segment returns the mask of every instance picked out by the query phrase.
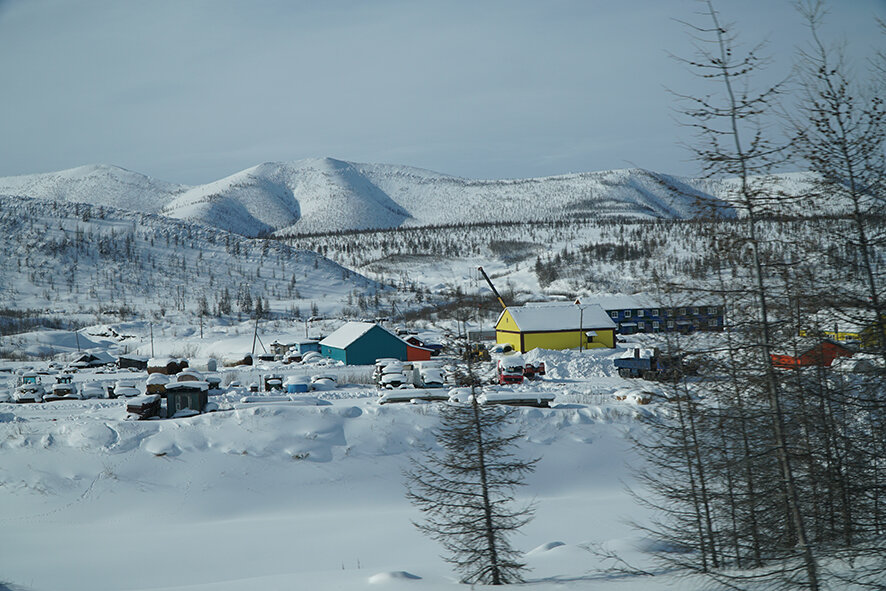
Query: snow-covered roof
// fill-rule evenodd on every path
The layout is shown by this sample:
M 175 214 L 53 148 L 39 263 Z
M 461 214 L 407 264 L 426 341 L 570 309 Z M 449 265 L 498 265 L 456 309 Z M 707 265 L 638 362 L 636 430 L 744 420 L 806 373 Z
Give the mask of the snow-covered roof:
M 597 304 L 583 304 L 579 305 L 569 302 L 542 302 L 538 303 L 529 303 L 519 307 L 511 306 L 507 310 L 521 331 L 554 331 L 588 329 L 615 329 L 616 325 L 602 307 Z
M 633 295 L 617 294 L 603 294 L 582 298 L 582 303 L 592 303 L 599 304 L 603 309 L 608 311 L 638 309 L 650 309 L 676 307 L 705 306 L 722 305 L 721 301 L 711 297 L 694 294 L 689 299 L 668 303 L 664 303 L 656 300 L 647 294 L 639 293 Z
M 104 363 L 113 363 L 117 361 L 112 355 L 105 351 L 101 350 L 94 350 L 78 354 L 74 359 L 76 361 L 97 362 Z
M 605 310 L 641 309 L 650 308 L 656 308 L 660 306 L 645 295 L 638 294 L 636 295 L 610 295 L 598 296 L 584 299 L 582 303 L 594 303 L 599 305 Z
M 357 322 L 347 322 L 321 341 L 320 344 L 326 346 L 341 349 L 345 348 L 365 334 L 375 326 L 384 329 L 375 323 Z
M 203 391 L 208 390 L 209 384 L 204 381 L 187 381 L 183 382 L 171 382 L 166 385 L 166 392 L 197 390 Z
M 148 367 L 155 368 L 164 368 L 173 363 L 178 364 L 177 360 L 170 358 L 152 358 L 148 360 Z
M 146 356 L 134 354 L 121 354 L 118 359 L 126 359 L 135 361 L 146 362 L 150 359 Z
M 170 382 L 170 377 L 165 374 L 159 373 L 152 373 L 147 377 L 146 384 L 149 385 L 164 385 Z

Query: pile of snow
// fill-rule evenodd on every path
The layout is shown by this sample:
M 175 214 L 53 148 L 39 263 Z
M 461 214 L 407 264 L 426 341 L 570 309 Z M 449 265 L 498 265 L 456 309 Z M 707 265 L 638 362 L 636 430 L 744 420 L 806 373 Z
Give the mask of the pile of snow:
M 563 380 L 578 379 L 583 380 L 612 377 L 617 375 L 613 362 L 613 358 L 623 354 L 625 350 L 619 349 L 596 348 L 582 351 L 580 353 L 576 350 L 558 350 L 534 349 L 524 354 L 525 361 L 536 364 L 542 361 L 546 364 L 546 379 Z

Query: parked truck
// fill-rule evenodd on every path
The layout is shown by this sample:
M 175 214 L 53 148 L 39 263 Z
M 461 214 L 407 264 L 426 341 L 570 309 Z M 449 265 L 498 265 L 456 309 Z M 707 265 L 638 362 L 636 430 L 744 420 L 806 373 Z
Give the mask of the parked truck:
M 498 383 L 502 385 L 509 384 L 523 384 L 525 363 L 523 357 L 517 354 L 503 356 L 497 360 L 497 367 Z
M 614 359 L 614 364 L 618 371 L 619 376 L 623 378 L 640 378 L 652 381 L 665 381 L 679 379 L 683 374 L 683 363 L 678 357 L 662 355 L 657 348 L 645 348 L 635 347 L 628 350 L 618 358 Z

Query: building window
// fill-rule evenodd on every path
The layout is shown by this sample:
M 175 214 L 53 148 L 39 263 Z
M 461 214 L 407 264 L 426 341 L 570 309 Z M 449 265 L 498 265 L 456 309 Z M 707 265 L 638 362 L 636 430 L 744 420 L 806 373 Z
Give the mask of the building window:
M 717 327 L 719 323 L 717 319 L 710 319 L 709 322 L 709 326 L 712 327 Z
M 651 313 L 653 316 L 657 316 L 661 315 L 658 313 L 660 312 L 659 309 L 653 309 L 651 312 Z
M 664 310 L 664 314 L 666 317 L 670 317 L 673 316 L 673 310 L 669 308 Z
M 692 314 L 696 315 L 699 314 L 699 308 L 697 307 L 693 307 L 692 310 Z
M 717 307 L 715 306 L 709 306 L 708 309 L 708 314 L 715 315 L 713 314 L 717 314 Z
M 645 315 L 645 311 L 642 309 L 641 309 L 637 311 L 637 317 L 644 317 Z
M 685 307 L 681 307 L 678 311 L 678 315 L 683 316 L 687 315 L 686 314 L 686 309 Z
M 670 320 L 668 321 L 667 322 L 667 328 L 672 329 L 676 326 L 675 325 L 674 321 Z
M 652 324 L 654 330 L 656 330 L 660 329 L 660 323 L 657 321 L 653 321 Z
M 618 313 L 617 311 L 613 311 L 609 313 L 612 319 L 617 319 L 618 317 Z
M 638 330 L 645 330 L 645 323 L 641 321 L 642 322 L 638 322 Z
M 626 310 L 624 313 L 624 317 L 627 318 L 631 318 L 632 314 L 632 311 L 630 310 Z

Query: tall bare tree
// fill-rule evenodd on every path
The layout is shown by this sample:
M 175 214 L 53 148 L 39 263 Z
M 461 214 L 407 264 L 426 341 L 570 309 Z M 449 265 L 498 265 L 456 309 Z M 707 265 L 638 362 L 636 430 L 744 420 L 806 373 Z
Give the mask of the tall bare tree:
M 801 51 L 799 65 L 800 99 L 787 116 L 796 137 L 793 148 L 796 157 L 818 175 L 813 187 L 814 197 L 825 213 L 836 213 L 849 219 L 848 231 L 840 236 L 846 248 L 832 251 L 836 260 L 831 262 L 845 275 L 858 276 L 859 282 L 839 282 L 839 303 L 854 324 L 874 327 L 871 338 L 886 361 L 886 296 L 884 292 L 886 233 L 886 114 L 882 98 L 886 92 L 886 72 L 877 69 L 877 61 L 872 62 L 861 80 L 854 76 L 841 48 L 829 48 L 819 35 L 826 13 L 822 0 L 807 0 L 798 7 L 808 25 L 811 39 L 807 47 Z M 845 289 L 856 284 L 861 290 Z
M 516 409 L 480 406 L 473 394 L 467 404 L 448 404 L 440 406 L 440 425 L 434 433 L 440 450 L 424 449 L 422 455 L 413 458 L 406 474 L 408 499 L 424 513 L 425 521 L 416 524 L 419 530 L 440 543 L 447 551 L 446 559 L 461 575 L 463 582 L 496 585 L 521 582 L 525 566 L 520 560 L 520 554 L 511 545 L 508 537 L 533 518 L 532 506 L 516 504 L 514 498 L 517 489 L 524 484 L 526 475 L 534 470 L 537 460 L 524 460 L 514 453 L 516 444 L 524 435 L 512 425 Z
M 782 326 L 778 309 L 780 304 L 772 286 L 773 258 L 785 246 L 771 243 L 762 230 L 766 219 L 785 212 L 785 199 L 765 181 L 775 164 L 784 161 L 784 146 L 776 145 L 766 130 L 769 116 L 784 89 L 780 84 L 754 91 L 754 82 L 765 62 L 759 45 L 740 52 L 733 26 L 724 23 L 710 0 L 705 0 L 701 12 L 708 25 L 686 23 L 695 41 L 696 56 L 684 60 L 698 76 L 714 84 L 715 91 L 705 96 L 678 95 L 684 104 L 687 124 L 696 131 L 697 139 L 691 148 L 706 175 L 711 177 L 728 176 L 736 179 L 737 185 L 730 203 L 739 212 L 740 223 L 733 226 L 733 235 L 725 238 L 740 255 L 733 272 L 733 280 L 741 280 L 743 288 L 730 295 L 740 312 L 732 321 L 741 321 L 741 341 L 734 353 L 742 363 L 740 388 L 766 404 L 768 446 L 777 462 L 781 496 L 784 502 L 782 531 L 788 536 L 775 544 L 785 550 L 795 547 L 805 573 L 801 584 L 812 591 L 820 589 L 818 564 L 807 535 L 807 518 L 803 511 L 789 440 L 783 385 L 771 361 Z

